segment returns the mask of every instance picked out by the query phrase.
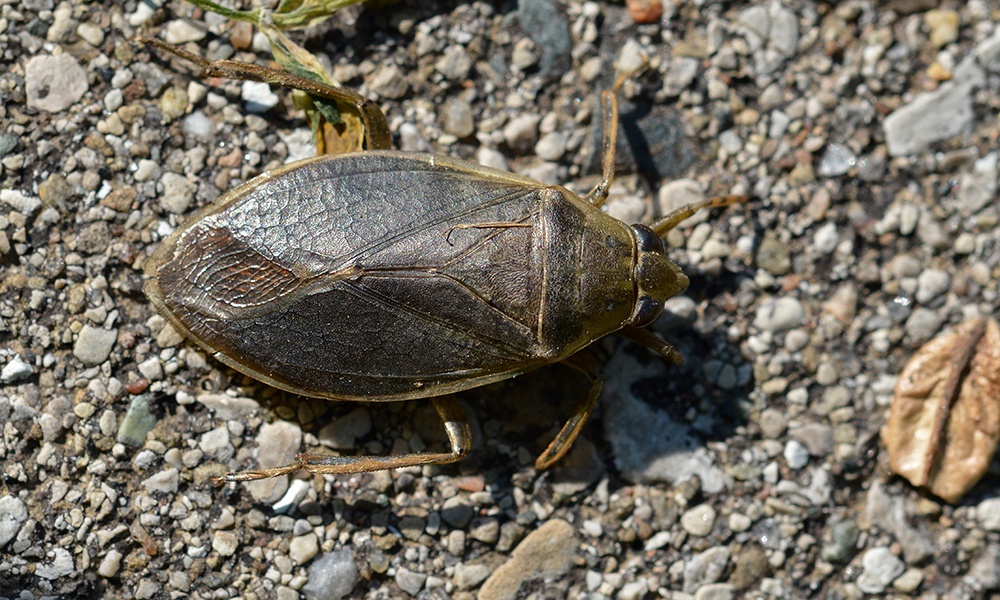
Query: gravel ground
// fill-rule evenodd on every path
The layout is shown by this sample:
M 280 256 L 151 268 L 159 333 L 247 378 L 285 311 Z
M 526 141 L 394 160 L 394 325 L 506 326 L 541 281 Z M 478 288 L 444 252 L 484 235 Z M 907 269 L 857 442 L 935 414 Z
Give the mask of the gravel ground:
M 223 367 L 164 325 L 142 293 L 142 264 L 159 242 L 198 207 L 259 172 L 309 153 L 308 131 L 283 90 L 194 78 L 189 66 L 126 42 L 141 23 L 155 23 L 164 37 L 208 57 L 267 61 L 266 45 L 223 20 L 172 1 L 156 14 L 148 4 L 0 0 L 0 390 L 0 597 L 216 598 L 730 598 L 985 597 L 1000 590 L 1000 504 L 997 468 L 957 505 L 945 504 L 888 475 L 880 437 L 897 374 L 918 345 L 973 314 L 997 314 L 1000 262 L 997 196 L 1000 89 L 1000 10 L 986 0 L 939 5 L 929 0 L 670 3 L 657 23 L 636 26 L 625 6 L 602 2 L 414 2 L 348 10 L 299 39 L 330 62 L 337 77 L 384 107 L 398 147 L 464 157 L 584 191 L 595 182 L 600 126 L 594 103 L 618 64 L 650 63 L 624 90 L 623 158 L 609 211 L 626 221 L 641 221 L 704 194 L 752 193 L 754 202 L 700 216 L 668 235 L 671 256 L 692 276 L 692 286 L 654 327 L 688 356 L 684 367 L 670 367 L 641 348 L 613 339 L 599 344 L 608 378 L 601 405 L 568 458 L 547 473 L 530 465 L 587 389 L 579 375 L 558 366 L 462 395 L 477 443 L 472 457 L 454 466 L 212 488 L 207 478 L 229 470 L 284 463 L 300 449 L 381 453 L 443 448 L 443 436 L 430 403 L 336 404 L 283 394 Z

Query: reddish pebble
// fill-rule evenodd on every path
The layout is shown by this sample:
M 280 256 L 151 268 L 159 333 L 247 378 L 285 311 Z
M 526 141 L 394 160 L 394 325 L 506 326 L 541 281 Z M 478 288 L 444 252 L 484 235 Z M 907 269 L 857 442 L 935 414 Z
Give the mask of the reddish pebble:
M 453 482 L 456 486 L 460 490 L 472 493 L 482 491 L 485 489 L 485 481 L 483 477 L 479 476 L 465 476 L 454 479 Z
M 635 23 L 644 24 L 658 22 L 662 14 L 662 4 L 660 0 L 626 0 L 626 4 Z
M 150 381 L 145 378 L 125 384 L 124 388 L 129 394 L 136 395 L 144 392 L 150 387 Z
M 251 45 L 253 37 L 253 28 L 249 23 L 243 22 L 238 22 L 233 25 L 230 33 L 229 40 L 232 46 L 237 50 L 247 50 Z

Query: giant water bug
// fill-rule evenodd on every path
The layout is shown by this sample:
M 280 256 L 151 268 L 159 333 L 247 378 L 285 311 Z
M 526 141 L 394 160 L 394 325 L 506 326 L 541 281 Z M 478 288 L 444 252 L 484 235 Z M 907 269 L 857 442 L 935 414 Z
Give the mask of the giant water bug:
M 216 482 L 257 480 L 303 470 L 321 474 L 353 473 L 458 461 L 471 450 L 470 427 L 453 393 L 504 380 L 558 361 L 584 373 L 593 385 L 534 465 L 543 470 L 566 454 L 599 397 L 603 379 L 599 363 L 586 347 L 608 334 L 618 333 L 679 364 L 683 359 L 673 347 L 646 329 L 659 315 L 666 300 L 686 290 L 689 279 L 665 254 L 661 236 L 699 210 L 745 200 L 733 195 L 684 206 L 649 226 L 621 222 L 601 210 L 614 174 L 618 91 L 625 76 L 601 95 L 604 129 L 602 180 L 583 198 L 565 188 L 445 156 L 389 150 L 389 131 L 382 111 L 359 95 L 279 71 L 232 61 L 211 62 L 146 37 L 145 41 L 199 63 L 204 75 L 259 80 L 304 90 L 312 96 L 355 104 L 365 124 L 366 151 L 302 160 L 260 175 L 203 208 L 169 236 L 146 262 L 146 295 L 171 324 L 226 365 L 277 388 L 302 395 L 333 400 L 373 402 L 432 399 L 451 445 L 448 452 L 373 456 L 299 454 L 292 465 L 231 473 Z

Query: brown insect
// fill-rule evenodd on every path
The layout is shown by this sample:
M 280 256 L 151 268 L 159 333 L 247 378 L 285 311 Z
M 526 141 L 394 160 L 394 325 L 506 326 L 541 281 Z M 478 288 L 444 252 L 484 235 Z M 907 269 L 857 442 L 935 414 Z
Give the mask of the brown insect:
M 308 159 L 265 173 L 206 206 L 166 239 L 146 263 L 146 295 L 172 324 L 223 363 L 272 386 L 298 394 L 335 400 L 374 402 L 431 399 L 443 421 L 450 445 L 449 452 L 374 456 L 299 455 L 294 463 L 281 467 L 232 473 L 219 481 L 246 481 L 302 471 L 325 474 L 354 473 L 418 465 L 450 463 L 465 457 L 472 447 L 469 425 L 453 393 L 500 381 L 559 361 L 581 372 L 592 382 L 589 392 L 535 464 L 542 470 L 569 451 L 603 388 L 600 364 L 586 347 L 606 335 L 616 332 L 655 351 L 674 364 L 684 360 L 673 347 L 646 329 L 661 313 L 664 301 L 686 290 L 689 278 L 665 254 L 661 236 L 699 210 L 746 200 L 733 195 L 685 206 L 650 226 L 624 223 L 601 211 L 613 178 L 618 114 L 616 96 L 624 77 L 601 96 L 605 124 L 602 181 L 583 198 L 566 189 L 446 156 L 391 151 L 385 117 L 374 104 L 356 94 L 283 72 L 231 61 L 209 62 L 151 39 L 146 41 L 200 64 L 204 75 L 258 80 L 297 88 L 324 100 L 354 103 L 364 122 L 368 151 Z

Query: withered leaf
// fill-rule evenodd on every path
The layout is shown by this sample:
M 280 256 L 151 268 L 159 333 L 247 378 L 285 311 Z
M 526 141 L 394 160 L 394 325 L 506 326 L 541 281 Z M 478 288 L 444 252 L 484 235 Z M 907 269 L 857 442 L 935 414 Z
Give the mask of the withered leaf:
M 994 319 L 978 318 L 964 322 L 954 330 L 940 335 L 921 347 L 905 367 L 896 385 L 889 420 L 881 435 L 887 447 L 892 471 L 949 502 L 956 501 L 977 483 L 987 470 L 1000 438 L 1000 328 Z

